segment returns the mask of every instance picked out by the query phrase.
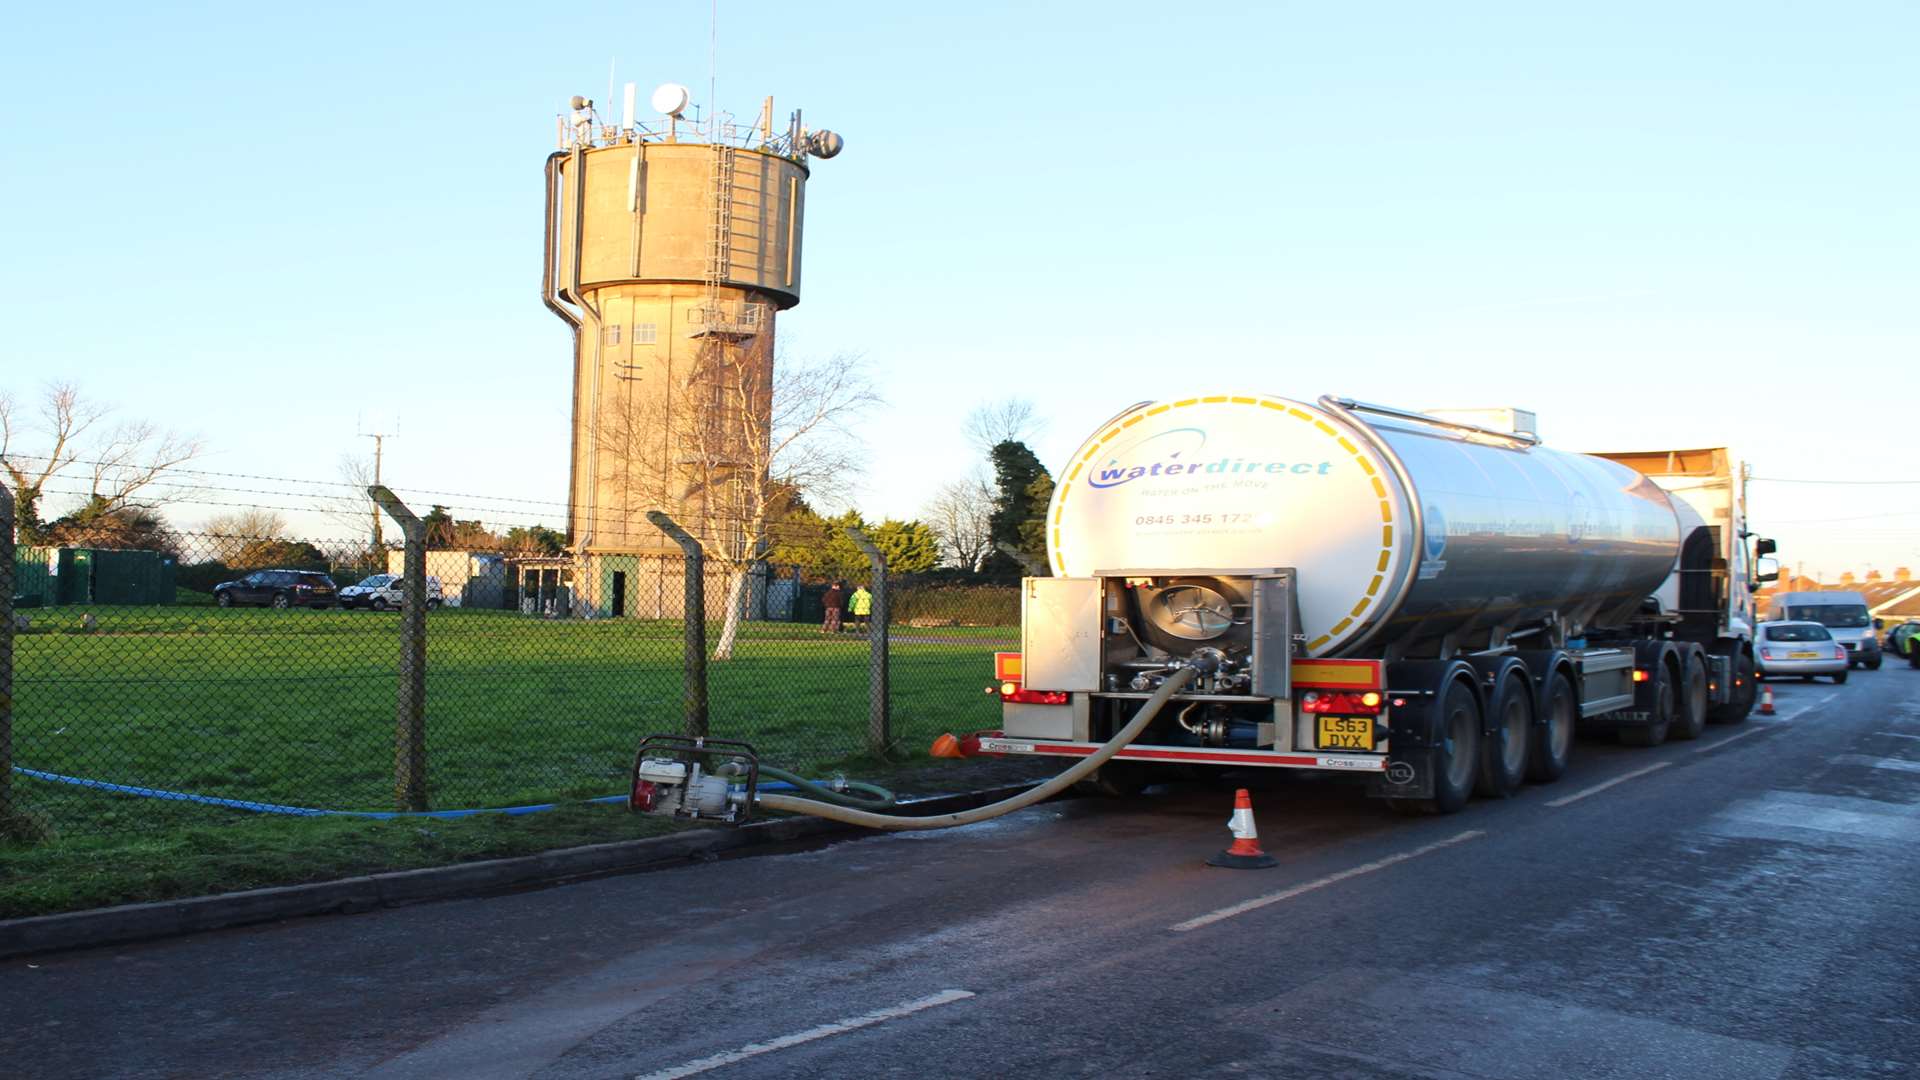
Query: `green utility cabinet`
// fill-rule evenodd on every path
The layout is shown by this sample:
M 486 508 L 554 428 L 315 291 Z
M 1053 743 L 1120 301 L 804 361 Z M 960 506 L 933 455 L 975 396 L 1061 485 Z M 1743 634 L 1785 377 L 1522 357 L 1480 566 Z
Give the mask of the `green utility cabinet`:
M 43 547 L 20 547 L 16 549 L 14 568 L 13 600 L 16 608 L 38 608 L 55 603 L 55 579 L 52 571 L 57 550 Z
M 176 563 L 173 557 L 156 551 L 74 548 L 60 548 L 53 563 L 55 581 L 53 589 L 56 604 L 170 605 L 174 603 Z

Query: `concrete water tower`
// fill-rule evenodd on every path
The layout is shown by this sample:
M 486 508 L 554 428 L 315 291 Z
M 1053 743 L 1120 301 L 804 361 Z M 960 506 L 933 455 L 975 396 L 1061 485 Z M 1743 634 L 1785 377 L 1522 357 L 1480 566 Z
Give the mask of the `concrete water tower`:
M 745 486 L 765 481 L 751 467 L 765 458 L 750 446 L 765 435 L 770 404 L 775 316 L 800 301 L 802 237 L 808 158 L 830 158 L 842 148 L 839 135 L 805 129 L 797 111 L 776 129 L 770 97 L 752 125 L 737 125 L 725 112 L 690 121 L 687 88 L 669 83 L 651 95 L 656 121 L 635 120 L 635 86 L 628 84 L 617 125 L 579 96 L 558 120 L 559 148 L 546 163 L 544 302 L 574 330 L 574 381 L 569 528 L 575 563 L 574 604 L 596 614 L 642 614 L 674 590 L 657 586 L 658 561 L 644 556 L 679 554 L 679 549 L 645 519 L 646 510 L 663 509 L 704 539 L 731 528 Z

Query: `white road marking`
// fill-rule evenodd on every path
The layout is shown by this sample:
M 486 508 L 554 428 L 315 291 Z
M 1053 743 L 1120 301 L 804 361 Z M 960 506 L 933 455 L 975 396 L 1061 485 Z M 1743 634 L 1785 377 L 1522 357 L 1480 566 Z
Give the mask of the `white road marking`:
M 1564 806 L 1627 781 L 1659 770 L 1670 766 L 1672 761 L 1662 761 L 1612 779 L 1564 797 L 1547 802 L 1546 806 L 1555 808 Z
M 1768 730 L 1767 726 L 1756 726 L 1703 746 L 1695 747 L 1692 752 L 1697 754 L 1709 752 L 1720 748 L 1731 742 L 1753 735 L 1759 734 Z
M 1271 893 L 1202 915 L 1169 927 L 1174 932 L 1190 931 L 1334 884 L 1347 879 L 1376 871 L 1449 846 L 1486 835 L 1485 830 L 1469 830 L 1413 850 L 1393 855 L 1277 892 Z
M 1911 739 L 1920 740 L 1920 735 L 1881 731 L 1874 734 L 1907 739 Z
M 668 1069 L 641 1075 L 635 1080 L 675 1080 L 705 1072 L 760 1055 L 830 1037 L 976 996 L 972 991 L 949 989 L 930 996 L 844 1020 L 833 1022 L 761 1043 L 755 1043 Z

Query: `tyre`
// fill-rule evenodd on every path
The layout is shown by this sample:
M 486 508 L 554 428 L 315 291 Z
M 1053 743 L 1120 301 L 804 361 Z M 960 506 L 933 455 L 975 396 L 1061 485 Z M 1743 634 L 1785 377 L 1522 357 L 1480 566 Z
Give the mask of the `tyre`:
M 285 593 L 276 593 L 272 598 L 271 605 L 274 609 L 285 610 L 290 607 L 290 597 Z
M 1696 654 L 1687 661 L 1685 677 L 1680 685 L 1673 724 L 1669 730 L 1669 738 L 1680 741 L 1688 741 L 1698 738 L 1705 728 L 1708 709 L 1708 678 L 1703 655 Z
M 373 611 L 382 612 L 388 610 L 388 605 L 383 597 L 376 597 L 368 604 Z
M 1866 662 L 1865 666 L 1867 670 L 1877 671 L 1882 667 L 1883 661 L 1882 657 L 1877 656 Z
M 230 592 L 221 592 L 216 595 L 216 603 L 219 608 L 231 608 L 233 605 L 233 599 Z
M 1455 679 L 1442 695 L 1440 713 L 1436 723 L 1435 772 L 1435 797 L 1429 800 L 1422 800 L 1418 809 L 1428 813 L 1451 814 L 1463 808 L 1475 790 L 1481 757 L 1482 714 L 1478 702 L 1470 687 Z
M 1578 711 L 1572 687 L 1564 674 L 1555 674 L 1551 679 L 1544 700 L 1543 716 L 1530 730 L 1527 770 L 1528 779 L 1542 783 L 1551 782 L 1563 775 L 1569 763 L 1578 720 Z
M 1727 724 L 1743 722 L 1750 715 L 1757 693 L 1757 679 L 1752 654 L 1744 649 L 1740 649 L 1733 654 L 1731 666 L 1735 683 L 1729 702 L 1712 708 L 1708 715 L 1709 722 Z
M 1621 727 L 1618 734 L 1619 740 L 1623 745 L 1639 747 L 1655 747 L 1665 742 L 1673 722 L 1676 700 L 1676 690 L 1670 667 L 1662 661 L 1654 669 L 1654 686 L 1650 696 L 1652 716 L 1650 722 Z
M 1523 674 L 1511 673 L 1502 679 L 1493 696 L 1490 708 L 1493 732 L 1482 739 L 1480 762 L 1475 790 L 1480 795 L 1497 798 L 1509 797 L 1521 787 L 1526 775 L 1530 733 L 1533 726 L 1531 688 Z
M 1835 684 L 1843 684 L 1847 681 L 1849 672 L 1844 670 L 1833 675 L 1832 679 Z
M 427 601 L 427 607 L 429 611 L 439 609 L 442 605 L 442 600 L 437 598 L 432 598 Z

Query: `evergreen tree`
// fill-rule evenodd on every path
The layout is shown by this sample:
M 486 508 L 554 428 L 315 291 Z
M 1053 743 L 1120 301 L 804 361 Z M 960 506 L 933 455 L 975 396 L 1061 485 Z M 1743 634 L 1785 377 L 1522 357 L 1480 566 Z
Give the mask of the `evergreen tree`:
M 1053 487 L 1052 478 L 1032 450 L 1022 442 L 1007 439 L 995 445 L 991 455 L 994 467 L 996 491 L 990 523 L 990 537 L 996 549 L 988 556 L 985 571 L 1017 577 L 1026 571 L 998 549 L 1000 544 L 1010 545 L 1036 562 L 1045 561 L 1044 518 Z

